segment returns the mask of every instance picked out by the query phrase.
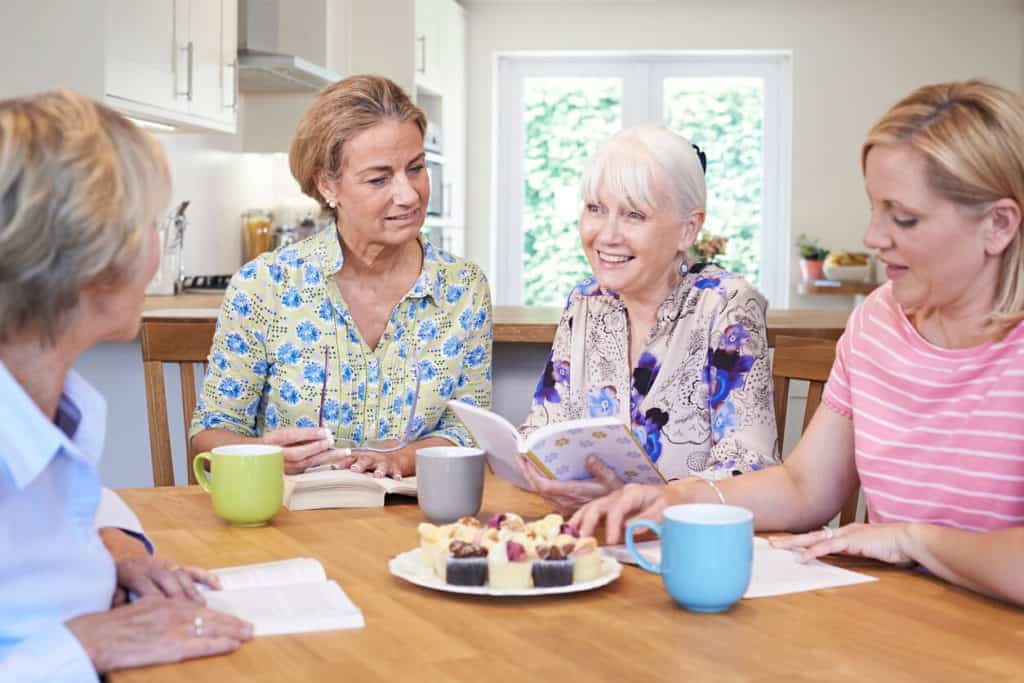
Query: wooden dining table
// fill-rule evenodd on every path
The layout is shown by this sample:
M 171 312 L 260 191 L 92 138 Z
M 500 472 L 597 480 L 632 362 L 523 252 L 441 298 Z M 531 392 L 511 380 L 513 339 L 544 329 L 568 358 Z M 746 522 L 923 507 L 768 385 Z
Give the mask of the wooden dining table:
M 220 567 L 300 557 L 316 557 L 364 613 L 366 628 L 255 638 L 230 655 L 118 672 L 109 677 L 113 683 L 183 681 L 190 683 L 238 681 L 464 681 L 468 683 L 635 681 L 1015 681 L 1024 680 L 1024 611 L 963 590 L 923 573 L 850 558 L 833 558 L 835 563 L 879 578 L 874 583 L 742 601 L 723 614 L 696 614 L 680 608 L 667 595 L 658 576 L 628 565 L 619 579 L 602 588 L 574 594 L 527 598 L 461 596 L 414 586 L 390 575 L 387 560 L 418 545 L 417 525 L 424 520 L 414 501 L 400 498 L 382 508 L 281 512 L 262 528 L 235 528 L 218 519 L 200 487 L 122 489 L 121 495 L 140 517 L 159 554 L 184 564 Z M 542 500 L 488 474 L 480 517 L 511 510 L 531 519 L 549 512 Z

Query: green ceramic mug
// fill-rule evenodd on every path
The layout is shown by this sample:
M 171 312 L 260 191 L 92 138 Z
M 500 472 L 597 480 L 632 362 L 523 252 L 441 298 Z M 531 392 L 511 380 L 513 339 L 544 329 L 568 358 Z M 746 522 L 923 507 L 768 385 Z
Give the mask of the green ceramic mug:
M 240 526 L 260 526 L 266 524 L 277 512 L 282 504 L 283 492 L 283 453 L 280 446 L 248 444 L 222 446 L 197 455 L 193 463 L 194 473 L 199 484 L 206 492 L 211 494 L 215 512 L 229 523 Z M 203 466 L 204 461 L 210 464 L 209 476 Z

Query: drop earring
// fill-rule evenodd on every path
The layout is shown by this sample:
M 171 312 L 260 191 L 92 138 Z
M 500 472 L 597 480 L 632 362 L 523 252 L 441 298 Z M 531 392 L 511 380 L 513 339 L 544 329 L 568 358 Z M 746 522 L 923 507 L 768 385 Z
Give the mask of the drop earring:
M 680 261 L 678 268 L 678 272 L 680 277 L 685 277 L 689 273 L 690 267 L 688 260 L 684 254 Z

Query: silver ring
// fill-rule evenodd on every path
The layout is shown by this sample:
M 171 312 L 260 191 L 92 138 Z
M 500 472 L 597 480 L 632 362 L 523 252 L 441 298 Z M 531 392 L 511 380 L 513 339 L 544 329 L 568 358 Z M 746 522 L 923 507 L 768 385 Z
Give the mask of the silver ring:
M 193 621 L 193 629 L 195 637 L 201 637 L 203 634 L 203 618 L 197 615 Z
M 832 528 L 826 524 L 822 528 L 823 532 L 824 530 L 826 540 L 832 540 L 835 534 Z

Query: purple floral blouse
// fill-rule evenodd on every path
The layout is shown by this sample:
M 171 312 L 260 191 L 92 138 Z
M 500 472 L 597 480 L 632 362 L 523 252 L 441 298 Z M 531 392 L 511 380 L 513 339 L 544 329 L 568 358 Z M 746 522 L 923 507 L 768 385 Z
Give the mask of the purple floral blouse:
M 662 303 L 636 368 L 629 368 L 629 322 L 625 305 L 614 292 L 602 290 L 592 277 L 574 288 L 560 321 L 549 359 L 535 391 L 532 410 L 519 430 L 525 434 L 549 423 L 589 417 L 617 416 L 631 424 L 635 435 L 666 480 L 694 475 L 718 479 L 778 464 L 764 297 L 742 278 L 713 265 L 696 264 Z

